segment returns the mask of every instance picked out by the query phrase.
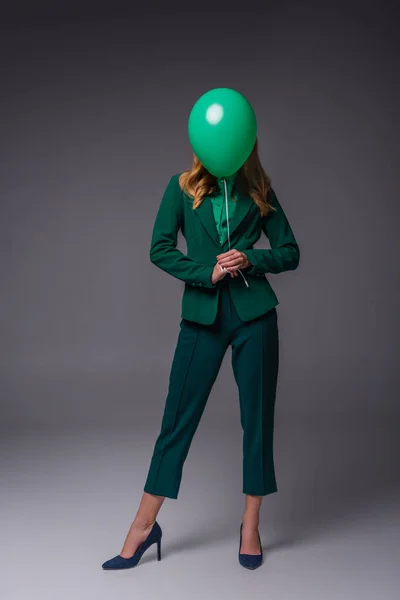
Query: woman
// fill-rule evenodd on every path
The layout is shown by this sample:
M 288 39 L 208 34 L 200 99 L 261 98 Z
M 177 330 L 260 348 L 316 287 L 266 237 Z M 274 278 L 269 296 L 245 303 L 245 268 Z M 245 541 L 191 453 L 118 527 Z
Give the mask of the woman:
M 240 170 L 228 177 L 216 177 L 207 171 L 194 154 L 191 169 L 170 178 L 155 219 L 149 258 L 157 266 L 185 283 L 183 296 L 179 336 L 171 368 L 168 391 L 160 432 L 156 441 L 140 505 L 125 540 L 121 553 L 103 564 L 103 569 L 123 569 L 135 566 L 146 549 L 156 542 L 160 561 L 162 532 L 156 518 L 165 497 L 177 499 L 185 459 L 228 346 L 232 347 L 232 367 L 238 388 L 243 439 L 243 492 L 246 496 L 240 531 L 238 558 L 242 566 L 253 569 L 263 563 L 262 547 L 258 529 L 260 508 L 263 496 L 277 491 L 273 458 L 273 437 L 274 413 L 279 357 L 277 310 L 278 299 L 265 275 L 296 269 L 299 263 L 300 251 L 293 232 L 260 162 L 257 139 L 252 152 Z M 268 237 L 271 249 L 253 249 L 262 232 Z M 179 228 L 187 241 L 187 255 L 176 247 Z

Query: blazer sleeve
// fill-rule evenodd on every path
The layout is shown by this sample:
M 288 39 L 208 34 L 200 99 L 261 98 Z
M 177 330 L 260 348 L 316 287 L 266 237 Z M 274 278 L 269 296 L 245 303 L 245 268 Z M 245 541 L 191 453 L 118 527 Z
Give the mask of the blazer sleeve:
M 173 276 L 193 286 L 201 286 L 211 288 L 217 287 L 210 280 L 215 267 L 198 263 L 187 256 L 177 248 L 177 237 L 183 217 L 182 194 L 177 175 L 173 175 L 170 179 L 163 194 L 155 219 L 150 248 L 150 261 L 158 267 Z
M 269 188 L 271 197 L 270 202 L 277 210 L 271 211 L 265 216 L 261 217 L 261 226 L 262 230 L 269 240 L 271 249 L 246 249 L 244 252 L 251 264 L 246 273 L 252 274 L 279 273 L 285 271 L 296 269 L 299 263 L 300 255 L 299 247 L 287 218 L 281 205 L 273 189 Z

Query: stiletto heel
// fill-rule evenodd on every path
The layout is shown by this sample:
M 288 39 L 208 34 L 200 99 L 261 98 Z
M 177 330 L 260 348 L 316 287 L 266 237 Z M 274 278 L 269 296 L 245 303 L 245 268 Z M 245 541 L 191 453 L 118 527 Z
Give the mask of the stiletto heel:
M 239 551 L 238 555 L 239 563 L 244 567 L 250 569 L 254 569 L 258 567 L 262 564 L 263 560 L 263 552 L 259 532 L 258 535 L 259 542 L 260 544 L 261 554 L 257 555 L 250 554 L 240 553 L 240 551 L 242 540 L 242 523 L 240 526 L 240 532 Z
M 118 555 L 110 559 L 102 564 L 102 568 L 106 570 L 115 570 L 131 568 L 137 565 L 145 551 L 153 544 L 157 543 L 157 561 L 161 560 L 161 543 L 162 531 L 160 526 L 157 521 L 155 521 L 152 528 L 144 542 L 138 547 L 133 556 L 129 558 L 125 558 L 118 554 Z
M 160 538 L 157 543 L 157 560 L 160 561 L 161 559 L 161 538 Z

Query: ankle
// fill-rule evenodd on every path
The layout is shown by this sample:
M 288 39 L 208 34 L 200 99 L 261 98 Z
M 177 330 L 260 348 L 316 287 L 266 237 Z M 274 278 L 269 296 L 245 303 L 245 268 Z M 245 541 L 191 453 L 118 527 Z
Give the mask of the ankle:
M 134 520 L 134 526 L 141 530 L 151 529 L 154 524 L 156 519 L 155 518 L 145 517 L 136 517 Z
M 259 517 L 257 516 L 244 514 L 242 518 L 242 523 L 244 528 L 251 530 L 257 531 L 259 527 Z

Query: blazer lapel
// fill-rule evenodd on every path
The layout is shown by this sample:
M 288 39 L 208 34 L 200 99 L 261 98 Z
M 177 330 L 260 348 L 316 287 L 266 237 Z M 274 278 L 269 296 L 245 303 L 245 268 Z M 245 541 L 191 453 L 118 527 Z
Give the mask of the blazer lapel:
M 220 247 L 218 230 L 217 230 L 214 217 L 211 199 L 210 196 L 205 196 L 202 201 L 199 207 L 193 211 L 197 216 L 201 222 L 203 226 L 211 238 L 218 247 Z
M 242 180 L 238 178 L 232 192 L 237 201 L 234 213 L 229 219 L 229 231 L 231 243 L 238 228 L 251 208 L 256 206 L 253 200 L 246 190 Z M 197 215 L 205 229 L 218 248 L 221 249 L 221 245 L 219 239 L 219 235 L 216 227 L 211 200 L 210 196 L 205 196 L 199 207 L 194 211 Z M 229 242 L 227 238 L 222 245 L 223 252 L 229 249 Z

